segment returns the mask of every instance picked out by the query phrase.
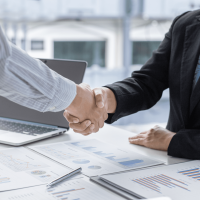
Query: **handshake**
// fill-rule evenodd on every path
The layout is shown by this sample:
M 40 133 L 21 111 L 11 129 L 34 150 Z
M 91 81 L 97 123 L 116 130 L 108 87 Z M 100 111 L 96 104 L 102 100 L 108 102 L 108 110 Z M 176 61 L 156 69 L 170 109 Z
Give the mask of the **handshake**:
M 84 135 L 89 135 L 89 134 L 98 132 L 100 128 L 104 127 L 104 122 L 108 117 L 108 113 L 114 113 L 116 109 L 117 105 L 116 99 L 114 93 L 109 89 L 105 87 L 97 88 L 93 90 L 91 90 L 89 85 L 82 83 L 84 84 L 77 85 L 77 94 L 75 98 L 69 107 L 66 108 L 63 115 L 66 118 L 69 123 L 70 128 L 72 128 L 75 132 L 80 133 Z

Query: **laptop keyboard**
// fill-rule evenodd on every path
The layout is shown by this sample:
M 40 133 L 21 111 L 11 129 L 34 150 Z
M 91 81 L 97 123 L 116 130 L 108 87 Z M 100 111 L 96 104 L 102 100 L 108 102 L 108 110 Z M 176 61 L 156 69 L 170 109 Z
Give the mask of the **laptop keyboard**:
M 8 121 L 0 120 L 0 130 L 9 131 L 23 134 L 36 136 L 39 135 L 57 130 L 58 129 L 49 128 L 47 127 L 37 126 L 26 124 L 19 123 Z

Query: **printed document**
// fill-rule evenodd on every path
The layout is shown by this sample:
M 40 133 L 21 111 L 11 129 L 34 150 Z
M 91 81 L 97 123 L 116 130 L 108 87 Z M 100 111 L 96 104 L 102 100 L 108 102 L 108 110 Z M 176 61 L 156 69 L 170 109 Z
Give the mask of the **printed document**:
M 123 171 L 155 165 L 162 164 L 162 162 L 149 158 L 140 154 L 122 149 L 93 139 L 94 140 L 84 140 L 80 141 L 55 143 L 46 145 L 30 147 L 28 147 L 32 149 L 73 169 L 80 167 L 82 167 L 82 171 L 85 175 L 92 176 L 106 174 Z

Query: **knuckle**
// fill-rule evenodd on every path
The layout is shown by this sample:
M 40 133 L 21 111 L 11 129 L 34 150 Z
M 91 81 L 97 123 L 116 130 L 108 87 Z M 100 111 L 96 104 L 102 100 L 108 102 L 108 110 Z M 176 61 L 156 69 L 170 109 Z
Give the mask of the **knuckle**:
M 153 128 L 151 128 L 149 132 L 152 133 L 153 133 L 155 129 Z

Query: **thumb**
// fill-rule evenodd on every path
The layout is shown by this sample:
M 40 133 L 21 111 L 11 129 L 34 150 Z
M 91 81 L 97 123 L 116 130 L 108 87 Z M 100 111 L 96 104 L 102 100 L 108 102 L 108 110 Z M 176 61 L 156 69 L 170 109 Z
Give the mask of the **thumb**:
M 96 104 L 97 107 L 102 108 L 104 107 L 104 101 L 102 89 L 98 88 L 93 90 L 94 92 Z

